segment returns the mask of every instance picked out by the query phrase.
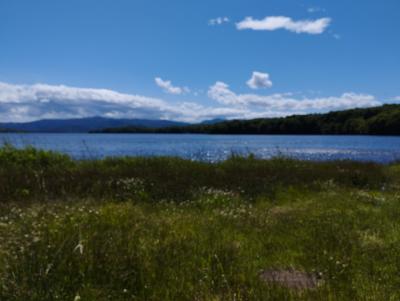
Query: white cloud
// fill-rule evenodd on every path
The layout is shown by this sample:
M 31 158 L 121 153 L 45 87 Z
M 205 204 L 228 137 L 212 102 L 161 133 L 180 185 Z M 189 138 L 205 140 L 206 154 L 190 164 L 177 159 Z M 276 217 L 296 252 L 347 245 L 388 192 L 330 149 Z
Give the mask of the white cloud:
M 22 122 L 48 118 L 78 118 L 94 116 L 99 116 L 115 118 L 132 118 L 163 119 L 196 122 L 206 119 L 221 118 L 250 118 L 255 115 L 249 110 L 244 108 L 222 107 L 208 107 L 192 102 L 174 103 L 172 104 L 160 99 L 138 95 L 122 93 L 116 91 L 105 89 L 81 88 L 62 85 L 35 84 L 31 85 L 19 85 L 0 82 L 0 121 L 5 122 Z
M 209 89 L 208 96 L 219 103 L 214 106 L 207 106 L 192 102 L 170 103 L 162 99 L 155 98 L 133 94 L 128 94 L 106 89 L 82 88 L 59 85 L 38 84 L 28 85 L 19 85 L 0 82 L 0 121 L 5 122 L 19 122 L 36 120 L 46 118 L 78 118 L 94 116 L 100 116 L 116 118 L 132 118 L 163 119 L 196 122 L 206 119 L 220 118 L 235 119 L 244 119 L 264 117 L 273 117 L 312 112 L 317 112 L 354 107 L 364 107 L 382 104 L 372 96 L 352 93 L 346 93 L 339 97 L 313 98 L 296 99 L 291 93 L 266 95 L 248 94 L 237 94 L 230 90 L 229 86 L 222 82 L 218 82 Z
M 268 88 L 272 87 L 272 82 L 268 73 L 263 73 L 255 71 L 252 73 L 252 77 L 247 81 L 247 85 L 252 89 Z
M 168 107 L 164 100 L 136 95 L 126 94 L 106 89 L 79 88 L 62 85 L 49 85 L 45 84 L 23 85 L 16 85 L 0 82 L 0 115 L 2 120 L 31 120 L 39 118 L 83 117 L 96 115 L 103 116 L 112 112 L 136 117 L 145 116 L 153 116 L 157 118 L 161 118 Z
M 257 30 L 263 30 L 272 31 L 280 29 L 284 29 L 293 32 L 297 33 L 320 34 L 324 32 L 331 22 L 331 18 L 322 18 L 314 20 L 303 20 L 295 21 L 288 17 L 282 16 L 268 16 L 261 20 L 254 19 L 251 17 L 247 17 L 242 21 L 236 24 L 237 29 L 242 30 L 246 29 Z
M 173 86 L 170 80 L 164 80 L 159 77 L 155 77 L 155 82 L 165 93 L 179 95 L 190 92 L 189 88 L 185 87 L 181 87 Z
M 227 17 L 216 17 L 218 18 L 210 19 L 208 23 L 208 24 L 212 26 L 219 25 L 221 25 L 225 23 L 229 23 L 230 21 L 231 20 Z
M 217 82 L 209 88 L 208 95 L 210 98 L 222 104 L 245 108 L 253 108 L 252 111 L 257 111 L 264 110 L 264 113 L 269 112 L 285 112 L 286 115 L 295 113 L 322 112 L 346 109 L 357 107 L 368 107 L 381 105 L 382 103 L 376 100 L 374 96 L 365 94 L 350 93 L 344 93 L 340 96 L 309 98 L 295 98 L 291 93 L 266 95 L 250 94 L 237 94 L 231 90 L 227 84 L 222 82 Z

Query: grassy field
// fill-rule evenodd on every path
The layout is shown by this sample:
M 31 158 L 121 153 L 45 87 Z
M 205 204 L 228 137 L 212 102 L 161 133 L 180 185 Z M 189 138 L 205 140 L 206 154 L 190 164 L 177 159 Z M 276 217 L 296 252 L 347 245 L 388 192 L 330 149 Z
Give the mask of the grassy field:
M 281 158 L 267 160 L 233 157 L 224 162 L 214 164 L 189 161 L 175 158 L 127 158 L 75 161 L 64 155 L 27 148 L 21 151 L 5 145 L 0 151 L 0 300 L 72 300 L 362 300 L 400 300 L 400 165 L 384 165 L 350 162 L 307 162 Z M 261 275 L 268 270 L 306 273 L 319 278 L 318 286 L 308 289 L 294 289 L 283 283 L 265 281 Z

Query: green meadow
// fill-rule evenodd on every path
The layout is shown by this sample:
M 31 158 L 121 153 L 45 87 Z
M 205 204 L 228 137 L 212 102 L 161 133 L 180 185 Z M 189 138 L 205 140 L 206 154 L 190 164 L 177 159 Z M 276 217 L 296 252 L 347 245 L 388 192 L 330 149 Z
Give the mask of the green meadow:
M 279 157 L 270 160 L 233 156 L 222 163 L 195 162 L 176 158 L 109 158 L 98 160 L 74 160 L 65 155 L 28 148 L 18 150 L 8 145 L 0 149 L 0 300 L 44 301 L 49 300 L 266 300 L 400 300 L 400 164 L 385 165 L 347 161 L 323 162 L 308 162 Z M 288 280 L 274 281 L 263 276 L 268 271 L 284 271 L 288 274 L 300 273 L 315 280 L 313 285 L 299 288 L 291 286 Z

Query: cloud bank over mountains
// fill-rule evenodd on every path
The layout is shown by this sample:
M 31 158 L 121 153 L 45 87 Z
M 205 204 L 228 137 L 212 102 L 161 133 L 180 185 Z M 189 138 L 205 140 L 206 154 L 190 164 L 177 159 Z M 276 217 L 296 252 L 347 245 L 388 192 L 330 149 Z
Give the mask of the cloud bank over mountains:
M 222 104 L 238 107 L 257 107 L 257 111 L 264 109 L 265 111 L 280 112 L 285 112 L 286 115 L 297 113 L 324 112 L 331 110 L 339 110 L 357 107 L 365 107 L 378 106 L 382 104 L 372 95 L 352 93 L 353 92 L 344 93 L 340 96 L 336 96 L 315 98 L 296 98 L 290 93 L 265 95 L 251 94 L 238 94 L 232 91 L 229 87 L 229 85 L 223 82 L 217 82 L 209 88 L 208 95 L 210 98 Z
M 216 118 L 242 118 L 246 116 L 253 117 L 252 112 L 246 109 L 229 107 L 208 107 L 191 102 L 170 103 L 161 99 L 138 95 L 122 93 L 107 89 L 80 88 L 61 85 L 35 84 L 31 85 L 19 85 L 0 82 L 0 119 L 4 122 L 20 122 L 51 118 L 73 118 L 97 116 L 116 118 L 135 118 L 175 120 L 193 122 Z
M 234 93 L 226 83 L 219 81 L 210 87 L 207 94 L 210 99 L 215 101 L 215 105 L 206 106 L 195 102 L 187 101 L 172 103 L 162 99 L 133 94 L 128 94 L 106 89 L 82 88 L 59 85 L 38 84 L 28 85 L 19 85 L 0 82 L 0 117 L 3 122 L 15 122 L 28 121 L 47 118 L 74 118 L 96 116 L 119 118 L 165 119 L 192 122 L 215 118 L 242 119 L 265 117 L 272 117 L 313 112 L 322 112 L 359 107 L 377 106 L 383 104 L 372 95 L 352 93 L 345 93 L 339 96 L 312 98 L 301 97 L 297 99 L 292 93 L 273 94 L 267 95 Z M 252 83 L 257 86 L 268 85 L 264 80 L 263 84 Z

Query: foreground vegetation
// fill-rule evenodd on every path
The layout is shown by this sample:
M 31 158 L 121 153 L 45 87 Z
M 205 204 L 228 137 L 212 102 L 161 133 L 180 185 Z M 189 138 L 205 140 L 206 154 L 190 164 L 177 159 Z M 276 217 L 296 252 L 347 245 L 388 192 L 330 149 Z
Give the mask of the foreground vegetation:
M 320 114 L 297 115 L 280 118 L 264 118 L 249 120 L 237 120 L 220 122 L 213 124 L 199 124 L 187 126 L 180 126 L 161 128 L 147 128 L 135 126 L 131 126 L 115 128 L 110 128 L 98 131 L 102 133 L 174 133 L 217 134 L 309 134 L 313 135 L 320 134 L 327 135 L 338 134 L 345 135 L 349 134 L 356 135 L 400 135 L 400 105 L 384 105 L 379 107 L 354 109 Z
M 0 300 L 315 300 L 398 300 L 400 283 L 400 166 L 350 162 L 306 162 L 280 158 L 269 160 L 234 157 L 224 162 L 212 164 L 171 158 L 125 158 L 84 161 L 75 161 L 63 155 L 30 149 L 18 150 L 6 145 L 0 152 Z M 264 281 L 260 275 L 267 269 L 306 272 L 320 278 L 318 287 L 302 290 L 289 288 L 284 284 Z

